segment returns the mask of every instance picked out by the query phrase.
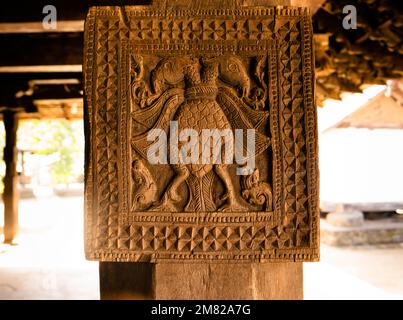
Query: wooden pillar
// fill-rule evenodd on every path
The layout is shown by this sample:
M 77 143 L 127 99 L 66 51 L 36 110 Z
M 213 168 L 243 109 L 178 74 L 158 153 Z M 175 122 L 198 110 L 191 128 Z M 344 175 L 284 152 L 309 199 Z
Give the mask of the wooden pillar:
M 180 300 L 188 299 L 195 300 L 246 300 L 250 299 L 265 300 L 298 300 L 303 299 L 303 278 L 302 263 L 240 263 L 218 264 L 194 263 L 132 263 L 100 262 L 100 294 L 102 300 L 115 300 L 124 299 L 137 300 L 141 299 Z
M 280 1 L 246 1 L 244 8 L 237 5 L 245 1 L 216 0 L 154 0 L 151 7 L 99 7 L 91 9 L 86 21 L 84 74 L 86 98 L 85 118 L 86 138 L 86 255 L 88 259 L 100 261 L 100 279 L 101 299 L 303 299 L 303 262 L 317 261 L 319 257 L 319 216 L 316 108 L 314 104 L 314 74 L 311 17 L 306 8 L 288 8 L 282 7 L 263 9 L 260 5 L 278 5 Z M 179 119 L 182 127 L 200 130 L 223 128 L 259 128 L 260 156 L 253 173 L 242 177 L 236 175 L 235 167 L 229 168 L 206 166 L 200 172 L 190 165 L 181 171 L 169 164 L 157 165 L 150 163 L 147 154 L 146 132 L 158 127 L 170 136 L 172 119 Z M 179 23 L 187 30 L 178 34 L 167 29 L 160 22 L 164 19 L 167 26 Z M 149 32 L 148 25 L 162 26 L 160 32 Z M 258 91 L 265 94 L 252 94 L 251 85 Z M 291 0 L 284 1 L 284 5 L 296 4 Z M 156 92 L 149 91 L 150 87 L 159 88 Z M 149 99 L 155 92 L 157 101 Z M 244 22 L 232 24 L 233 20 Z
M 4 191 L 3 195 L 4 209 L 4 242 L 11 244 L 14 240 L 18 231 L 18 177 L 16 169 L 17 159 L 17 149 L 16 145 L 17 141 L 17 136 L 18 120 L 15 112 L 6 111 L 3 115 L 6 137 L 6 142 L 4 150 L 4 159 L 6 167 L 6 173 L 4 179 Z

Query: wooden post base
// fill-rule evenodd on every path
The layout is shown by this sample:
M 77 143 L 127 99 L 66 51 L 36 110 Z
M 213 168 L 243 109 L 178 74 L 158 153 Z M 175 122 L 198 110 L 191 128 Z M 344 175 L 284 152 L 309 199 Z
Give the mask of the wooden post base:
M 12 244 L 18 232 L 18 176 L 16 168 L 17 164 L 17 138 L 18 120 L 14 112 L 7 111 L 3 113 L 3 118 L 6 136 L 6 142 L 4 150 L 4 161 L 6 166 L 6 170 L 4 180 L 4 190 L 3 194 L 4 210 L 4 242 L 8 244 Z
M 185 264 L 173 263 L 161 263 L 157 264 L 143 263 L 118 263 L 100 262 L 100 281 L 101 299 L 105 300 L 126 299 L 165 299 L 169 300 L 182 299 L 200 299 L 204 300 L 213 299 L 303 299 L 303 278 L 302 263 L 269 263 L 209 264 L 189 263 Z

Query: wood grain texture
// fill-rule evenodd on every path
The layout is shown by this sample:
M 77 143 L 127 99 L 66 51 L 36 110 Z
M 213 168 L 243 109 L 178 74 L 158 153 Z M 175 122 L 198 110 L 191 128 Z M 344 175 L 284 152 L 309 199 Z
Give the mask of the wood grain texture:
M 156 299 L 171 300 L 194 299 L 210 300 L 214 299 L 233 300 L 255 299 L 286 300 L 298 300 L 303 298 L 303 286 L 302 263 L 264 263 L 244 264 L 168 263 L 159 263 L 155 264 L 145 263 L 114 263 L 100 262 L 101 299 L 107 300 L 126 299 Z
M 246 7 L 222 9 L 217 1 L 201 2 L 176 1 L 171 7 L 168 0 L 165 11 L 151 7 L 122 7 L 92 8 L 86 21 L 84 76 L 85 80 L 86 156 L 86 255 L 89 260 L 127 262 L 260 263 L 271 261 L 317 261 L 319 256 L 318 164 L 316 110 L 314 103 L 314 75 L 311 18 L 307 8 Z M 256 133 L 255 170 L 244 176 L 236 175 L 236 165 L 210 164 L 199 162 L 195 164 L 151 164 L 147 156 L 151 143 L 147 137 L 151 130 L 159 129 L 172 139 L 172 122 L 176 122 L 179 129 L 193 129 L 199 138 L 204 130 L 252 130 Z
M 15 112 L 4 112 L 3 118 L 6 136 L 6 142 L 4 150 L 4 158 L 6 169 L 4 180 L 4 190 L 3 194 L 4 210 L 4 243 L 13 243 L 18 231 L 18 176 L 16 168 L 17 164 L 17 138 L 18 120 Z

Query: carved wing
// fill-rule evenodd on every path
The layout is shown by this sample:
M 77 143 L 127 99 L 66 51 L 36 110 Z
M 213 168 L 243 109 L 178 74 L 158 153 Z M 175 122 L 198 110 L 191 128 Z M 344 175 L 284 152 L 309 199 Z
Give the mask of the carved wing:
M 221 107 L 233 128 L 241 129 L 245 130 L 250 129 L 256 129 L 256 139 L 255 144 L 256 152 L 256 156 L 265 151 L 270 145 L 270 138 L 264 134 L 264 128 L 262 124 L 266 123 L 267 119 L 269 116 L 269 112 L 253 110 L 234 94 L 233 94 L 229 88 L 221 87 L 217 96 L 217 102 Z
M 153 143 L 153 141 L 147 141 L 148 132 L 152 129 L 162 129 L 167 133 L 169 129 L 169 123 L 173 118 L 178 108 L 184 101 L 184 89 L 173 88 L 175 89 L 170 89 L 163 93 L 159 99 L 151 106 L 144 110 L 140 110 L 132 113 L 132 118 L 138 125 L 133 128 L 131 142 L 133 147 L 138 152 L 140 156 L 146 159 L 148 149 Z
M 142 134 L 154 127 L 157 122 L 166 111 L 167 103 L 168 101 L 172 101 L 176 97 L 180 100 L 184 95 L 184 90 L 179 88 L 173 88 L 165 91 L 151 106 L 144 109 L 140 109 L 135 111 L 131 113 L 132 119 L 136 125 L 134 126 L 132 134 L 133 136 L 137 136 Z

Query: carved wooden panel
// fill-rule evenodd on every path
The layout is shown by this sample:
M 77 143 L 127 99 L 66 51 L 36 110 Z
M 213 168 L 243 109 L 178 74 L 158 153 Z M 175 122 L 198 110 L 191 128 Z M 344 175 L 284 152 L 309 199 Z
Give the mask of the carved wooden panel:
M 156 7 L 92 7 L 87 18 L 85 31 L 86 159 L 85 224 L 86 258 L 104 261 L 209 261 L 213 262 L 304 261 L 317 260 L 319 255 L 318 225 L 319 221 L 318 196 L 317 128 L 314 101 L 314 77 L 311 20 L 306 8 L 241 7 L 237 9 L 216 9 L 207 5 L 203 8 L 169 7 L 163 10 Z M 231 132 L 241 129 L 241 141 L 248 129 L 255 133 L 255 167 L 245 175 L 237 175 L 238 165 L 216 162 L 174 163 L 170 157 L 174 152 L 169 148 L 168 163 L 150 164 L 149 151 L 154 141 L 148 141 L 152 129 L 162 129 L 170 143 L 175 123 L 179 131 L 190 127 L 200 137 L 204 129 L 216 129 Z

